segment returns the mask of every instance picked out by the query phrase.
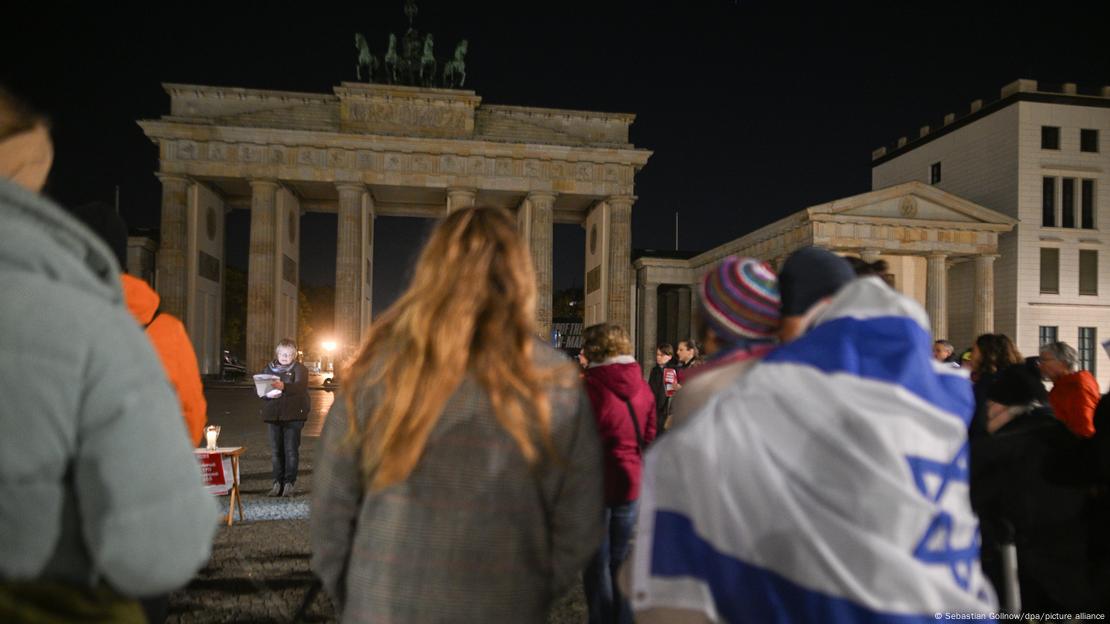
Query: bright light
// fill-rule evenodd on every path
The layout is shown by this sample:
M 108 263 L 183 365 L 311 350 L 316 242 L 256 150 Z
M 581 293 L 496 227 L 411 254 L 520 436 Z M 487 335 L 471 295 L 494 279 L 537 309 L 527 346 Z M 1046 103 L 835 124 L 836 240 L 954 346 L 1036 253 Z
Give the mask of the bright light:
M 337 345 L 334 341 L 326 341 L 321 344 L 324 350 L 330 353 L 334 351 Z

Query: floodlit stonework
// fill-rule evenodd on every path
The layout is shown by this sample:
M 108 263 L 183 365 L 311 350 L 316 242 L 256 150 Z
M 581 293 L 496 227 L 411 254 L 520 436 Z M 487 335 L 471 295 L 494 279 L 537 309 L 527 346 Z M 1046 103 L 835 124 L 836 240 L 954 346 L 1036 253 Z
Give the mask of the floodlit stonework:
M 157 287 L 166 310 L 185 318 L 205 374 L 218 372 L 222 289 L 224 213 L 235 208 L 251 210 L 247 343 L 247 365 L 260 369 L 278 339 L 295 334 L 301 216 L 307 212 L 337 213 L 336 332 L 341 348 L 352 349 L 370 323 L 373 259 L 373 222 L 376 215 L 439 217 L 456 208 L 477 204 L 502 206 L 514 211 L 531 250 L 540 286 L 538 320 L 545 336 L 551 329 L 552 225 L 564 222 L 599 228 L 587 237 L 587 322 L 610 320 L 631 324 L 631 213 L 634 200 L 634 176 L 652 154 L 627 141 L 633 115 L 483 104 L 474 91 L 344 83 L 328 95 L 176 84 L 164 85 L 171 100 L 170 115 L 138 123 L 160 150 L 159 177 L 163 184 L 161 244 L 157 262 Z
M 904 138 L 873 153 L 872 188 L 880 188 L 915 180 L 928 184 L 935 169 L 940 171 L 934 186 L 1019 221 L 1013 231 L 1000 235 L 993 274 L 995 330 L 1011 336 L 1024 355 L 1037 355 L 1042 332 L 1088 352 L 1087 362 L 1106 391 L 1110 360 L 1099 344 L 1110 338 L 1110 205 L 1106 200 L 1110 179 L 1110 87 L 1084 91 L 1069 83 L 1053 87 L 1030 80 L 1018 80 L 1003 87 L 998 100 L 986 103 L 976 99 L 964 115 L 947 114 L 940 125 L 923 127 L 912 141 Z M 975 296 L 988 285 L 973 262 L 949 267 L 948 336 L 956 346 L 968 345 L 978 333 L 977 317 L 987 312 Z M 1042 249 L 1047 256 L 1042 268 Z
M 694 335 L 695 288 L 701 276 L 729 255 L 751 256 L 768 261 L 777 269 L 791 252 L 806 246 L 818 246 L 846 255 L 855 255 L 871 262 L 881 258 L 887 261 L 894 288 L 918 300 L 928 310 L 936 335 L 947 333 L 947 302 L 954 298 L 973 297 L 981 313 L 973 319 L 978 333 L 994 331 L 992 269 L 998 250 L 999 236 L 1011 230 L 1017 222 L 1013 219 L 939 189 L 919 182 L 909 182 L 807 208 L 744 236 L 688 259 L 659 258 L 648 255 L 636 259 L 638 356 L 648 370 L 653 363 L 655 345 L 664 341 L 673 343 Z M 971 266 L 983 287 L 973 292 L 952 292 L 947 274 L 951 266 Z

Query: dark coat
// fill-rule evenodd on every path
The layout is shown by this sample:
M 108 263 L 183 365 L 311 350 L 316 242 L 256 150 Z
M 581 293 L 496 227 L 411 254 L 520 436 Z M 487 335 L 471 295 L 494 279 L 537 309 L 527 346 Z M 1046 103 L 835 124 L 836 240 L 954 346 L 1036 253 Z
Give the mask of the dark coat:
M 648 384 L 650 387 L 655 398 L 656 407 L 657 423 L 663 423 L 668 404 L 668 400 L 664 380 L 664 369 L 669 368 L 674 369 L 677 360 L 673 356 L 668 361 L 661 366 L 657 364 L 650 372 Z
M 278 372 L 273 368 L 277 366 L 276 361 L 269 364 L 261 373 L 277 375 L 285 385 L 281 397 L 274 399 L 262 398 L 262 405 L 260 409 L 260 417 L 267 422 L 278 422 L 303 421 L 307 420 L 310 410 L 310 401 L 307 391 L 309 373 L 306 367 L 297 361 L 290 370 L 284 373 Z
M 1057 609 L 1082 610 L 1091 604 L 1086 518 L 1086 491 L 1084 487 L 1057 483 L 1050 472 L 1056 457 L 1073 453 L 1080 442 L 1054 416 L 1050 407 L 1037 407 L 1032 411 L 1015 418 L 993 434 L 986 434 L 972 441 L 971 500 L 981 520 L 983 570 L 999 589 L 1001 575 L 1000 548 L 1011 526 L 1016 544 L 1023 608 L 1036 611 Z

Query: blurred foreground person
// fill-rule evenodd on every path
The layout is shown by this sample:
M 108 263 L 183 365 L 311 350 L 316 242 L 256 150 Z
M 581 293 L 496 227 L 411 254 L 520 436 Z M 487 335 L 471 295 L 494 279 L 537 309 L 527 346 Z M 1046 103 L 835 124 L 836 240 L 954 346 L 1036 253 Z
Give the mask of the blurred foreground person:
M 151 345 L 124 305 L 117 263 L 108 247 L 73 217 L 40 194 L 52 161 L 52 146 L 46 122 L 0 88 L 0 293 L 0 343 L 8 357 L 0 358 L 0 380 L 6 391 L 0 406 L 0 622 L 146 621 L 136 598 L 152 596 L 183 586 L 208 558 L 216 522 L 216 502 L 203 490 L 199 466 L 191 451 L 177 401 Z
M 550 606 L 575 580 L 601 539 L 602 473 L 597 427 L 572 363 L 536 338 L 534 272 L 528 251 L 516 232 L 516 220 L 504 210 L 478 207 L 454 211 L 435 228 L 417 263 L 410 288 L 373 325 L 345 377 L 344 396 L 336 401 L 327 419 L 316 458 L 311 511 L 312 567 L 334 600 L 343 622 L 541 622 Z
M 788 259 L 779 277 L 784 311 L 798 315 L 791 341 L 777 348 L 652 449 L 647 461 L 636 545 L 631 562 L 631 598 L 638 621 L 831 622 L 932 620 L 937 612 L 988 612 L 996 610 L 994 591 L 979 569 L 977 520 L 968 503 L 966 427 L 972 404 L 971 386 L 958 371 L 933 365 L 928 317 L 920 305 L 894 291 L 878 277 L 855 279 L 846 261 L 826 251 L 807 248 L 797 264 Z M 831 292 L 828 277 L 840 275 L 846 285 Z

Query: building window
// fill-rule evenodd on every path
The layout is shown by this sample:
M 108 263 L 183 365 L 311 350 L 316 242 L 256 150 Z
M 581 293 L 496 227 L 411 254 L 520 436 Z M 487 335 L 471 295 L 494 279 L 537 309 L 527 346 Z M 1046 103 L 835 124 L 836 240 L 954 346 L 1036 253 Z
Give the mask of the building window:
M 1078 348 L 1079 361 L 1081 369 L 1088 371 L 1094 376 L 1096 373 L 1096 353 L 1095 349 L 1096 341 L 1096 328 L 1092 327 L 1079 327 Z
M 1055 178 L 1051 177 L 1043 177 L 1042 224 L 1045 227 L 1055 227 Z
M 1083 152 L 1099 152 L 1099 137 L 1097 129 L 1081 129 L 1080 134 L 1080 150 Z
M 1057 342 L 1058 328 L 1057 326 L 1039 326 L 1039 346 L 1042 347 L 1052 343 Z
M 1042 126 L 1041 131 L 1041 148 L 1044 149 L 1059 150 L 1059 143 L 1060 127 Z
M 941 162 L 937 162 L 930 165 L 930 184 L 935 185 L 941 181 Z
M 1079 295 L 1098 295 L 1098 250 L 1079 250 Z
M 1076 226 L 1075 217 L 1075 178 L 1063 178 L 1061 186 L 1061 207 L 1062 211 L 1061 226 L 1065 228 L 1073 228 Z
M 1095 229 L 1094 214 L 1094 180 L 1088 179 L 1081 180 L 1081 206 L 1082 228 L 1087 229 Z
M 1040 292 L 1043 294 L 1059 294 L 1059 248 L 1042 248 L 1040 251 Z

